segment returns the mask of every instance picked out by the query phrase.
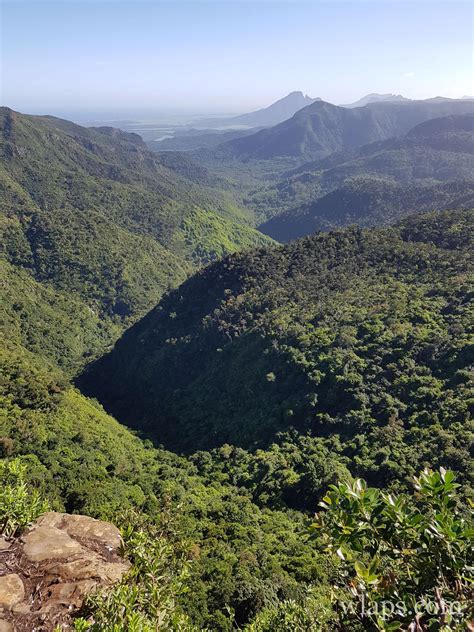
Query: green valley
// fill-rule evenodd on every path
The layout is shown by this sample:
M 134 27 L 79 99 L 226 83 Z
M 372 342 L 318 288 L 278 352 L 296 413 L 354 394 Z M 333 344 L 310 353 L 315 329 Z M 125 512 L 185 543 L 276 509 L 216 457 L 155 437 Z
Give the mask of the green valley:
M 474 632 L 474 117 L 472 4 L 463 0 L 344 1 L 302 0 L 4 0 L 0 14 L 0 632 Z

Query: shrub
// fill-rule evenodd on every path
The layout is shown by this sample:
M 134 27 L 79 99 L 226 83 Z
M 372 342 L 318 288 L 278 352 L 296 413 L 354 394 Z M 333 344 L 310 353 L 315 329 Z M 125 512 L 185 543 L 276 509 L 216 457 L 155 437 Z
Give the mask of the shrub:
M 457 495 L 453 472 L 441 468 L 438 473 L 425 469 L 419 477 L 414 479 L 415 492 L 412 497 L 401 495 L 397 497 L 375 488 L 368 488 L 363 480 L 331 486 L 330 490 L 320 504 L 324 510 L 316 516 L 315 525 L 328 549 L 338 555 L 337 583 L 346 589 L 347 599 L 339 602 L 339 611 L 342 621 L 361 621 L 366 630 L 392 630 L 407 629 L 414 632 L 430 630 L 461 630 L 472 615 L 472 584 L 474 576 L 472 515 L 463 507 Z
M 188 563 L 179 556 L 164 536 L 142 516 L 136 514 L 135 518 L 128 516 L 129 523 L 121 530 L 124 540 L 124 554 L 130 559 L 132 566 L 121 582 L 111 589 L 90 596 L 87 602 L 88 617 L 76 619 L 74 623 L 76 632 L 151 632 L 171 630 L 182 632 L 191 632 L 196 629 L 178 607 L 176 599 L 187 590 Z
M 0 534 L 8 538 L 14 536 L 48 509 L 48 504 L 41 497 L 38 491 L 29 487 L 26 482 L 26 465 L 18 458 L 10 460 L 0 460 Z

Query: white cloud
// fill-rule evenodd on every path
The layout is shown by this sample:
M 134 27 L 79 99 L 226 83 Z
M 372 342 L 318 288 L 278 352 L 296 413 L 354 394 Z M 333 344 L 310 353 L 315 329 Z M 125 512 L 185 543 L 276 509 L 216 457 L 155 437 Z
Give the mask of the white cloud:
M 415 72 L 410 71 L 412 72 L 407 72 L 403 74 L 402 73 L 402 78 L 411 78 L 415 77 Z

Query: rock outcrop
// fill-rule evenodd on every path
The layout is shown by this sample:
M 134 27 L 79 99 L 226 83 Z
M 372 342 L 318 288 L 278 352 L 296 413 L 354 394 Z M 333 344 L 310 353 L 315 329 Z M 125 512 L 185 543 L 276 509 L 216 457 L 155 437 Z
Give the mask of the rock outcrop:
M 122 541 L 118 529 L 113 525 L 84 516 L 49 512 L 41 516 L 32 526 L 19 537 L 11 541 L 0 538 L 0 632 L 51 632 L 58 626 L 64 630 L 70 629 L 71 616 L 80 609 L 88 593 L 111 585 L 119 581 L 130 566 L 121 556 Z

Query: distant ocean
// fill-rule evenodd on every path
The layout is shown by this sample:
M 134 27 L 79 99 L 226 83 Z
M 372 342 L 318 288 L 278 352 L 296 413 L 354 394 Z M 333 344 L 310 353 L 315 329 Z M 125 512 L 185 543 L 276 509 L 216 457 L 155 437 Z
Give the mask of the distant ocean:
M 146 141 L 160 141 L 174 136 L 177 130 L 190 129 L 204 129 L 208 127 L 200 125 L 200 121 L 208 119 L 223 119 L 223 125 L 218 129 L 235 129 L 237 126 L 225 126 L 225 119 L 239 113 L 206 112 L 177 114 L 167 112 L 153 114 L 149 112 L 145 113 L 127 113 L 122 116 L 115 116 L 111 113 L 83 113 L 79 115 L 72 113 L 58 114 L 82 126 L 91 127 L 109 126 L 118 128 L 128 132 L 138 133 Z

